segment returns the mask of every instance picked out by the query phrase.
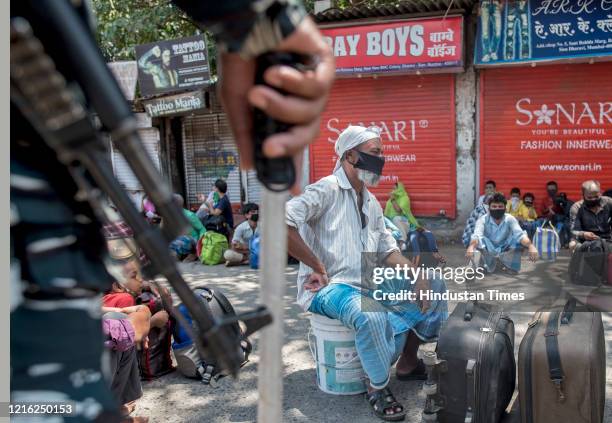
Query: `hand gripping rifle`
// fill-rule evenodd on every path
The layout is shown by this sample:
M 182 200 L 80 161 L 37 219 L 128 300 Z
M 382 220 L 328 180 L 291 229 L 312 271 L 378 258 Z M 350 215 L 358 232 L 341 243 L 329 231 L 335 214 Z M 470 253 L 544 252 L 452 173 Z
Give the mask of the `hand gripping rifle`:
M 213 317 L 207 306 L 198 300 L 182 277 L 169 253 L 168 243 L 185 230 L 187 222 L 178 206 L 173 202 L 171 190 L 161 178 L 144 149 L 138 135 L 136 122 L 118 86 L 87 29 L 67 0 L 36 0 L 31 3 L 31 8 L 44 16 L 45 25 L 60 39 L 68 54 L 70 70 L 74 75 L 78 86 L 88 99 L 103 125 L 110 133 L 115 146 L 123 155 L 165 222 L 163 232 L 149 225 L 135 207 L 127 194 L 116 180 L 105 156 L 105 147 L 89 113 L 73 88 L 68 86 L 64 77 L 57 69 L 51 52 L 47 52 L 33 32 L 28 20 L 18 17 L 11 19 L 11 50 L 10 65 L 11 99 L 42 137 L 56 152 L 59 160 L 69 168 L 80 190 L 80 194 L 86 195 L 95 212 L 101 212 L 102 191 L 111 199 L 128 225 L 133 229 L 136 241 L 150 259 L 152 273 L 166 278 L 190 313 L 194 322 L 192 329 L 179 312 L 175 314 L 181 325 L 190 331 L 195 344 L 201 352 L 214 357 L 222 370 L 236 377 L 242 362 L 240 347 L 241 336 L 231 326 L 240 321 L 246 326 L 244 338 L 271 322 L 270 313 L 263 305 L 252 311 L 220 320 Z

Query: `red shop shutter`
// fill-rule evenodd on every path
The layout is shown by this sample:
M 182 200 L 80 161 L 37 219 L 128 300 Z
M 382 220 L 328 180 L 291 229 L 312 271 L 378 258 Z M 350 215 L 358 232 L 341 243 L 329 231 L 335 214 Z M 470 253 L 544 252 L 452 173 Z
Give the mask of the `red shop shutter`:
M 454 86 L 454 76 L 449 74 L 444 75 L 392 76 L 377 78 L 361 78 L 340 79 L 335 82 L 327 107 L 322 117 L 320 134 L 310 151 L 310 177 L 312 182 L 331 174 L 336 160 L 334 144 L 340 132 L 350 124 L 376 125 L 381 127 L 386 162 L 380 186 L 370 189 L 384 206 L 396 181 L 403 182 L 410 197 L 412 210 L 415 215 L 426 216 L 438 216 L 442 209 L 448 217 L 455 218 L 456 188 Z
M 546 181 L 555 180 L 559 185 L 559 191 L 566 192 L 573 201 L 581 198 L 580 186 L 583 181 L 590 179 L 600 180 L 603 191 L 612 187 L 612 63 L 595 64 L 580 64 L 483 70 L 481 76 L 481 103 L 480 124 L 481 154 L 480 159 L 481 189 L 486 180 L 492 179 L 496 181 L 498 189 L 508 195 L 511 188 L 517 186 L 523 192 L 533 192 L 536 196 L 536 205 L 540 205 L 545 192 Z

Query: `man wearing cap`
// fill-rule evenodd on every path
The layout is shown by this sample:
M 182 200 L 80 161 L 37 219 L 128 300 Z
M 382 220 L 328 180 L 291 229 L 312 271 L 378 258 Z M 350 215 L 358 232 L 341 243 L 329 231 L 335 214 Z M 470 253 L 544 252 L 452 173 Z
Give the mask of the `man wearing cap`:
M 385 420 L 402 420 L 407 412 L 389 391 L 390 369 L 399 357 L 396 368 L 399 380 L 425 379 L 424 365 L 416 358 L 419 344 L 436 340 L 440 326 L 447 316 L 447 304 L 442 301 L 402 301 L 384 305 L 371 295 L 372 291 L 366 272 L 362 271 L 362 264 L 375 258 L 378 266 L 413 266 L 410 261 L 401 255 L 393 237 L 385 228 L 381 205 L 366 187 L 378 185 L 384 164 L 383 150 L 379 127 L 348 126 L 340 135 L 335 145 L 335 151 L 338 158 L 333 174 L 306 187 L 304 193 L 288 202 L 286 214 L 289 236 L 288 246 L 290 254 L 301 262 L 298 277 L 298 302 L 305 310 L 340 321 L 356 333 L 356 348 L 368 380 L 368 400 L 377 416 Z M 405 285 L 419 296 L 421 292 L 446 290 L 442 281 L 419 279 L 415 282 L 407 280 Z

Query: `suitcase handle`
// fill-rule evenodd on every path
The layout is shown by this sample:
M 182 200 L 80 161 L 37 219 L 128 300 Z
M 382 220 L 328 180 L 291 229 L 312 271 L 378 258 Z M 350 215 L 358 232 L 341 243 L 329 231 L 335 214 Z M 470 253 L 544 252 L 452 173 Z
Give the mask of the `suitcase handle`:
M 471 321 L 471 320 L 473 316 L 476 303 L 476 301 L 470 301 L 466 303 L 466 305 L 464 313 L 464 321 Z
M 561 324 L 564 325 L 568 325 L 570 324 L 573 317 L 573 314 L 576 308 L 576 299 L 574 298 L 570 298 L 566 303 L 564 307 L 563 311 L 561 315 Z

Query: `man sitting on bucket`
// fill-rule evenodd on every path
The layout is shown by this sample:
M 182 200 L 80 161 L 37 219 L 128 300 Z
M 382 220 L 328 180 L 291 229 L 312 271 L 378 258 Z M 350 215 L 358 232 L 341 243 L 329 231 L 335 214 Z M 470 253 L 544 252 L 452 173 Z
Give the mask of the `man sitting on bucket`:
M 288 202 L 286 214 L 289 253 L 301 262 L 298 277 L 298 302 L 305 310 L 341 321 L 343 325 L 356 331 L 355 346 L 367 378 L 368 390 L 366 397 L 378 417 L 384 420 L 402 420 L 406 414 L 404 407 L 394 398 L 388 387 L 391 368 L 396 361 L 397 378 L 401 380 L 422 380 L 426 378 L 424 363 L 416 358 L 420 343 L 436 341 L 441 323 L 447 318 L 447 304 L 443 301 L 429 301 L 427 297 L 420 301 L 401 301 L 380 311 L 365 311 L 381 307 L 369 307 L 376 302 L 366 283 L 362 283 L 362 260 L 375 255 L 387 267 L 412 267 L 412 263 L 401 255 L 392 236 L 385 228 L 382 210 L 378 200 L 368 191 L 367 186 L 376 186 L 381 176 L 384 163 L 382 142 L 379 127 L 348 126 L 340 135 L 334 147 L 338 158 L 333 174 L 306 187 L 304 193 Z M 417 278 L 407 284 L 419 298 L 421 293 L 446 291 L 443 281 Z

